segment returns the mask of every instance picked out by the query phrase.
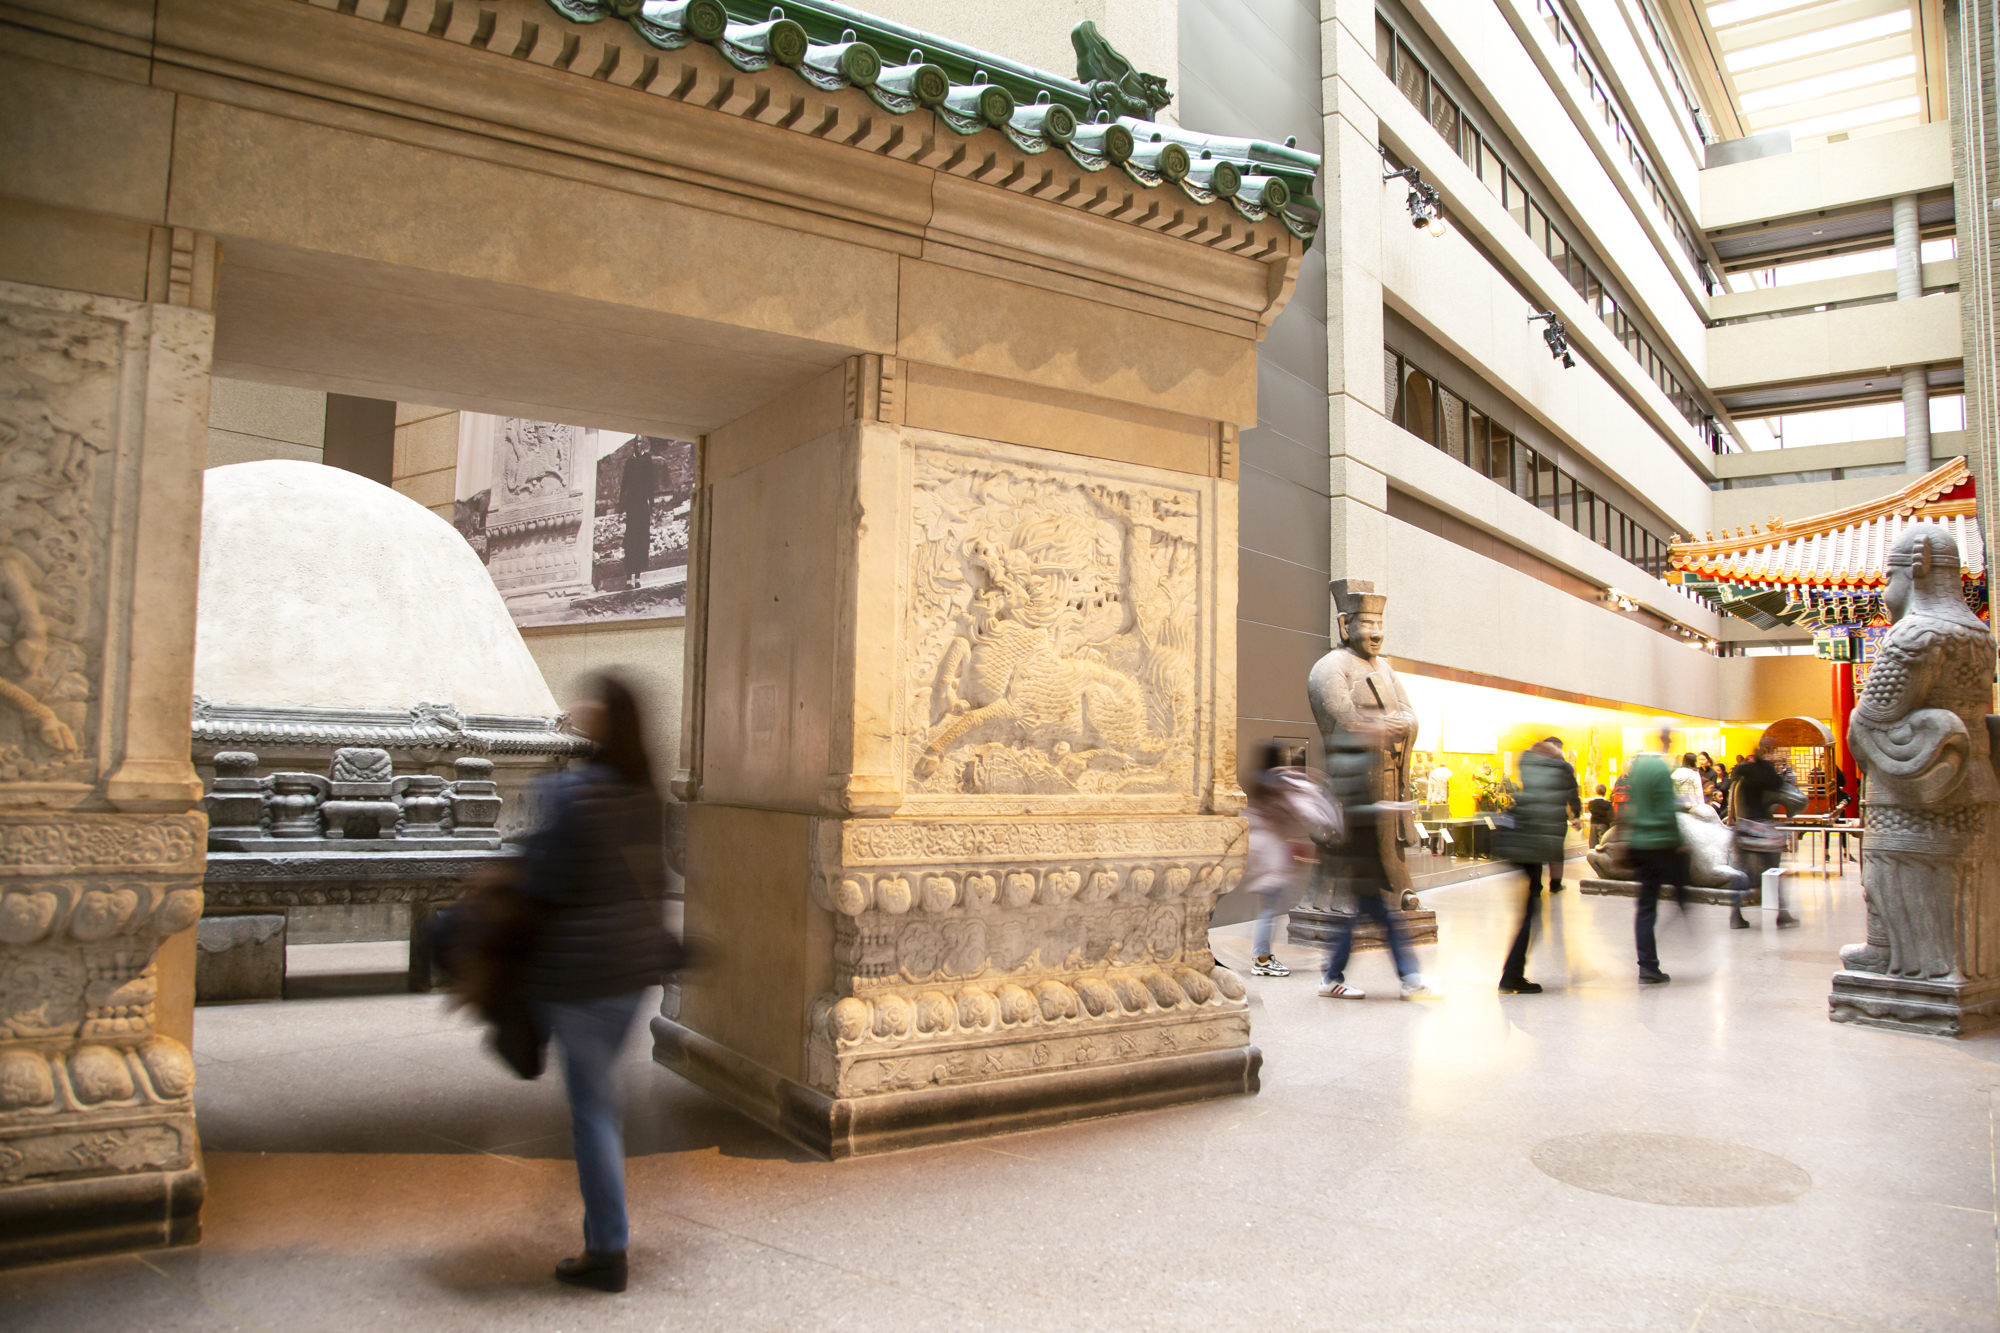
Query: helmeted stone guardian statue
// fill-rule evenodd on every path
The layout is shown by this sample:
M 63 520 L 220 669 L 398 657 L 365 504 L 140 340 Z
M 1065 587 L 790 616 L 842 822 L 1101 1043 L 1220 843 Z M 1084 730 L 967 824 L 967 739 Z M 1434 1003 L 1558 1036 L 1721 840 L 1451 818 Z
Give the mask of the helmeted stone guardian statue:
M 1410 801 L 1410 763 L 1419 724 L 1414 707 L 1383 652 L 1385 599 L 1368 580 L 1341 579 L 1330 584 L 1337 612 L 1337 632 L 1343 642 L 1317 662 L 1308 677 L 1308 697 L 1329 752 L 1333 751 L 1333 738 L 1341 729 L 1381 735 L 1385 748 L 1381 769 L 1382 801 Z M 1378 821 L 1389 882 L 1398 897 L 1412 887 L 1406 862 L 1407 848 L 1416 841 L 1413 812 L 1405 811 L 1394 818 Z
M 1965 603 L 1958 546 L 1943 526 L 1915 523 L 1898 536 L 1887 559 L 1889 581 L 1883 597 L 1894 626 L 1883 640 L 1849 727 L 1848 740 L 1865 775 L 1863 882 L 1868 914 L 1868 942 L 1844 948 L 1830 999 L 1833 1020 L 1960 1036 L 2000 1024 L 2000 784 L 1993 765 L 1991 738 L 1995 645 L 1991 632 Z

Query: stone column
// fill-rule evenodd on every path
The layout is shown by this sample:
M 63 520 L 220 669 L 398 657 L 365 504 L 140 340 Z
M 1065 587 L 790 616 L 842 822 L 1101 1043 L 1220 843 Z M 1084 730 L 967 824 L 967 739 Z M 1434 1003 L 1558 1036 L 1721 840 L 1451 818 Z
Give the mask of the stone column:
M 12 626 L 12 643 L 0 656 L 0 1264 L 194 1240 L 203 1185 L 191 1100 L 194 1069 L 186 1047 L 155 1030 L 160 940 L 190 928 L 201 914 L 205 824 L 189 754 L 194 598 L 212 333 L 213 240 L 183 230 L 156 229 L 146 302 L 0 282 L 0 589 Z
M 1896 258 L 1897 300 L 1918 300 L 1923 296 L 1920 227 L 1917 195 L 1910 194 L 1895 197 L 1892 202 L 1892 224 Z M 1929 422 L 1927 368 L 1919 364 L 1901 370 L 1901 390 L 1906 422 L 1906 472 L 1920 474 L 1930 471 L 1933 465 Z
M 1982 531 L 1990 534 L 2000 530 L 2000 465 L 1996 465 L 1995 445 L 2000 443 L 2000 322 L 1996 322 L 1996 260 L 1996 201 L 2000 201 L 2000 109 L 1995 103 L 1996 54 L 2000 54 L 2000 19 L 1992 7 L 1944 0 L 1944 25 L 1948 47 L 1947 82 L 1952 131 L 1964 367 L 1966 445 L 1968 462 L 1975 476 Z
M 780 436 L 817 412 L 810 393 L 752 414 L 745 429 L 704 441 L 687 678 L 689 704 L 679 788 L 688 805 L 688 928 L 713 954 L 654 1022 L 657 1058 L 789 1137 L 834 1158 L 1256 1089 L 1258 1062 L 1240 982 L 1209 955 L 1206 923 L 1215 898 L 1239 877 L 1246 833 L 1234 771 L 1235 480 L 912 428 L 898 420 L 903 365 L 892 358 L 855 357 L 845 370 L 847 423 L 796 445 Z

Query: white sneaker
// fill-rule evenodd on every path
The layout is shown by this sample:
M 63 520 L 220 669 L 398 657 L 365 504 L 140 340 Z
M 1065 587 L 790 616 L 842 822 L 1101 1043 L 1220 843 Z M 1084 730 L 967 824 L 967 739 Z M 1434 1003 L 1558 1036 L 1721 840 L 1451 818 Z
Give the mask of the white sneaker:
M 1412 1001 L 1435 1001 L 1444 999 L 1442 992 L 1434 988 L 1419 974 L 1403 981 L 1401 991 L 1401 999 Z
M 1360 1000 L 1365 998 L 1365 992 L 1359 988 L 1340 982 L 1328 982 L 1319 987 L 1317 992 L 1321 997 L 1343 998 Z

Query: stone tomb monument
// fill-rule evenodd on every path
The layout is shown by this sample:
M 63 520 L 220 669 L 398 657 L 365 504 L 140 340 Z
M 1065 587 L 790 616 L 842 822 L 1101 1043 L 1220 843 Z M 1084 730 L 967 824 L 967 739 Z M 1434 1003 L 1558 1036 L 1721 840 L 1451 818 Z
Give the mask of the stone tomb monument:
M 464 757 L 485 760 L 505 802 L 500 831 L 511 836 L 533 820 L 522 794 L 529 780 L 586 751 L 586 741 L 566 730 L 556 702 L 485 567 L 452 525 L 407 496 L 343 469 L 296 461 L 268 460 L 210 468 L 204 475 L 192 749 L 197 771 L 210 780 L 221 777 L 222 755 L 254 752 L 267 773 L 295 784 L 367 782 L 366 773 L 334 773 L 336 751 L 387 753 L 406 789 L 434 789 L 464 776 L 453 766 Z M 324 568 L 271 557 L 294 550 Z M 333 800 L 380 800 L 356 789 Z M 314 805 L 315 835 L 327 812 Z
M 210 816 L 206 905 L 198 939 L 196 997 L 202 1001 L 280 998 L 283 991 L 287 912 L 304 906 L 399 903 L 408 905 L 412 946 L 428 917 L 461 895 L 469 879 L 488 863 L 506 856 L 496 827 L 502 807 L 490 759 L 458 758 L 452 782 L 426 773 L 397 776 L 387 750 L 343 747 L 333 754 L 329 775 L 283 771 L 257 778 L 258 756 L 245 751 L 215 754 L 216 779 L 204 803 Z M 426 956 L 411 948 L 409 989 L 427 991 L 433 983 Z
M 2000 1025 L 2000 779 L 1995 776 L 1993 739 L 2000 717 L 1991 716 L 1995 659 L 1993 633 L 1966 605 L 1958 545 L 1942 526 L 1919 522 L 1904 529 L 1890 550 L 1884 601 L 1892 620 L 1849 725 L 1848 740 L 1864 772 L 1862 877 L 1867 908 L 1868 939 L 1841 949 L 1843 969 L 1834 976 L 1829 1010 L 1834 1021 L 1962 1037 Z
M 1385 598 L 1369 580 L 1341 579 L 1330 584 L 1341 643 L 1317 662 L 1308 676 L 1307 692 L 1328 753 L 1334 750 L 1334 734 L 1341 729 L 1380 731 L 1387 745 L 1380 772 L 1383 788 L 1379 800 L 1412 801 L 1411 758 L 1417 736 L 1418 715 L 1383 652 Z M 1413 811 L 1376 821 L 1391 902 L 1412 944 L 1436 942 L 1436 913 L 1420 906 L 1407 866 L 1408 849 L 1417 841 Z M 1332 939 L 1335 915 L 1343 910 L 1337 886 L 1322 864 L 1314 870 L 1306 900 L 1288 913 L 1287 939 L 1294 944 L 1325 945 Z M 1371 924 L 1355 929 L 1355 947 L 1387 947 L 1378 929 Z

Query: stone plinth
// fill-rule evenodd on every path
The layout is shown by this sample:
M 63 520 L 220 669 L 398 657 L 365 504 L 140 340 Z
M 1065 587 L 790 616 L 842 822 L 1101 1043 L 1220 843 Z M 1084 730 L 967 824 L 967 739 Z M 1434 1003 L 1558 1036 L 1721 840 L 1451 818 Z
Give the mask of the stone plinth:
M 1736 903 L 1742 895 L 1739 891 L 1690 884 L 1679 890 L 1680 899 L 1685 902 L 1728 906 Z M 1637 897 L 1639 886 L 1636 881 L 1629 880 L 1592 878 L 1582 880 L 1580 886 L 1582 893 L 1590 895 Z M 1676 892 L 1673 886 L 1663 886 L 1661 896 L 1663 901 L 1674 901 Z M 1749 900 L 1742 905 L 1756 906 L 1755 900 Z
M 364 843 L 365 851 L 210 852 L 206 860 L 206 912 L 210 918 L 259 917 L 294 906 L 403 903 L 409 905 L 411 942 L 409 989 L 414 992 L 428 992 L 434 984 L 427 952 L 414 946 L 426 922 L 441 907 L 462 897 L 469 882 L 482 870 L 515 854 L 499 848 L 398 851 L 388 842 L 384 851 Z
M 1287 943 L 1324 948 L 1332 942 L 1337 920 L 1347 914 L 1318 909 L 1302 904 L 1288 911 Z M 1418 908 L 1413 910 L 1392 910 L 1390 914 L 1402 927 L 1411 946 L 1435 943 L 1437 939 L 1437 923 L 1435 910 Z M 1352 938 L 1354 950 L 1387 949 L 1387 938 L 1381 927 L 1371 921 L 1361 920 L 1354 926 Z
M 2000 1028 L 2000 979 L 1990 977 L 1973 981 L 1889 976 L 1877 973 L 1843 970 L 1834 975 L 1829 1003 L 1831 1020 L 1940 1036 L 1965 1037 Z
M 286 968 L 286 917 L 280 913 L 209 917 L 199 923 L 197 933 L 196 1000 L 205 1003 L 282 999 Z

